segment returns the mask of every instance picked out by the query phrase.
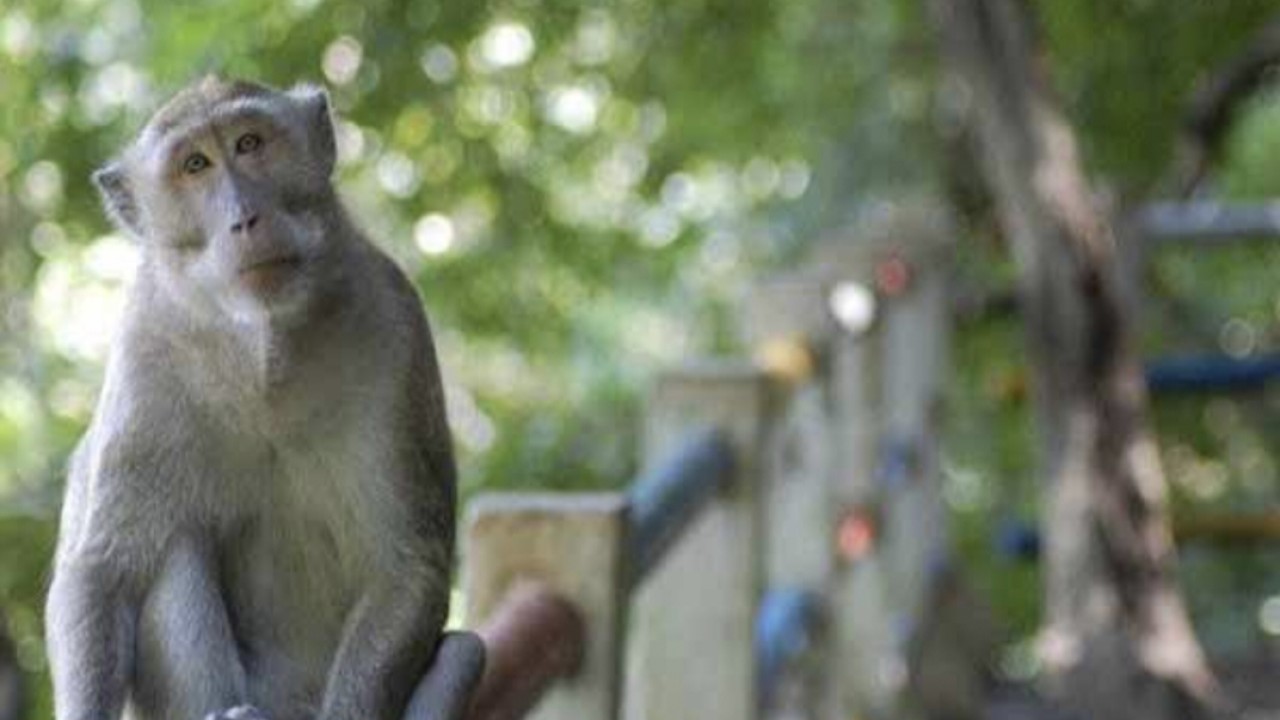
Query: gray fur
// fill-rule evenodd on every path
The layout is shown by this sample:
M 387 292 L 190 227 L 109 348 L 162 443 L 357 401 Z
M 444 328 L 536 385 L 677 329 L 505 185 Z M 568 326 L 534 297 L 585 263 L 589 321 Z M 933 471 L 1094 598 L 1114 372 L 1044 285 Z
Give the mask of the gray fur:
M 416 293 L 403 274 L 352 225 L 331 187 L 333 133 L 324 91 L 307 87 L 282 93 L 251 84 L 207 79 L 175 96 L 98 180 L 111 218 L 140 240 L 143 258 L 93 421 L 71 462 L 46 622 L 58 720 L 198 720 L 208 715 L 283 720 L 400 720 L 431 659 L 447 610 L 454 527 L 455 471 L 432 339 Z M 472 642 L 458 679 L 435 693 L 442 699 L 466 691 L 476 679 L 482 647 Z M 182 161 L 198 150 L 211 162 L 200 174 L 184 174 Z M 263 136 L 261 148 L 237 154 L 236 141 L 249 131 Z

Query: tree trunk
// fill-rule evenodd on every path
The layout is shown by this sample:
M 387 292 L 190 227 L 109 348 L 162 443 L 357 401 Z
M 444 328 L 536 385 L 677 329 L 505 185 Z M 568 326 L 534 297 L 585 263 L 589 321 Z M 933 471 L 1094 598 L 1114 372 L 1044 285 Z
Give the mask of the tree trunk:
M 1109 219 L 1093 198 L 1079 160 L 1075 135 L 1051 90 L 1025 2 L 1017 0 L 930 0 L 941 43 L 943 63 L 952 74 L 946 98 L 972 122 L 1001 225 L 1011 244 L 1016 265 L 1041 446 L 1039 456 L 1045 487 L 1045 621 L 1041 649 L 1051 687 L 1086 717 L 1102 720 L 1199 717 L 1215 702 L 1216 686 L 1192 629 L 1176 582 L 1176 559 L 1166 509 L 1166 482 L 1146 416 L 1146 389 L 1119 282 L 1117 243 Z

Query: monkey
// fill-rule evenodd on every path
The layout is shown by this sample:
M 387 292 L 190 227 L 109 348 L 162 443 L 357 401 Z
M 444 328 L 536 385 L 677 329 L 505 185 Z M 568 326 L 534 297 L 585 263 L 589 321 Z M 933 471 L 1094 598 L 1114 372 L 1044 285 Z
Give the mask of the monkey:
M 326 90 L 304 83 L 286 89 L 211 76 L 180 91 L 157 111 L 122 152 L 92 175 L 112 224 L 138 244 L 140 258 L 91 422 L 71 456 L 45 619 L 57 720 L 440 720 L 459 718 L 484 664 L 483 644 L 471 633 L 441 634 L 448 612 L 455 515 L 455 467 L 433 337 L 416 290 L 401 270 L 356 227 L 334 189 L 335 132 Z

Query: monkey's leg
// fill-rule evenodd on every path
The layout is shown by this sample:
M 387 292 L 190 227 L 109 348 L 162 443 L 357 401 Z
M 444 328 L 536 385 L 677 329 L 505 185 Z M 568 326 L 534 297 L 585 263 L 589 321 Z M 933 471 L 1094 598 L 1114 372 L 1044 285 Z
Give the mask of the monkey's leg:
M 174 542 L 146 598 L 138 629 L 138 666 L 133 701 L 143 718 L 195 720 L 231 707 L 243 705 L 247 701 L 245 674 L 219 583 L 215 556 L 210 542 L 187 535 Z
M 479 636 L 469 632 L 452 632 L 444 635 L 438 647 L 430 668 L 416 689 L 405 714 L 404 720 L 462 720 L 469 707 L 472 693 L 477 685 L 485 667 L 485 647 Z

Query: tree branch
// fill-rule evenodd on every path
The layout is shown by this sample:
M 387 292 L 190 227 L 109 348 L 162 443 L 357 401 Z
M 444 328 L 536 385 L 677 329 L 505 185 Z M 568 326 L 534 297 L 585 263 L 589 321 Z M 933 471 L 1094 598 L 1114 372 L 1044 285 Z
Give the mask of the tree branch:
M 1220 154 L 1222 143 L 1245 102 L 1271 81 L 1273 70 L 1280 69 L 1280 12 L 1260 29 L 1244 50 L 1210 73 L 1202 77 L 1192 95 L 1184 114 L 1183 128 L 1175 154 L 1174 163 L 1165 186 L 1178 196 L 1187 197 L 1193 193 Z

